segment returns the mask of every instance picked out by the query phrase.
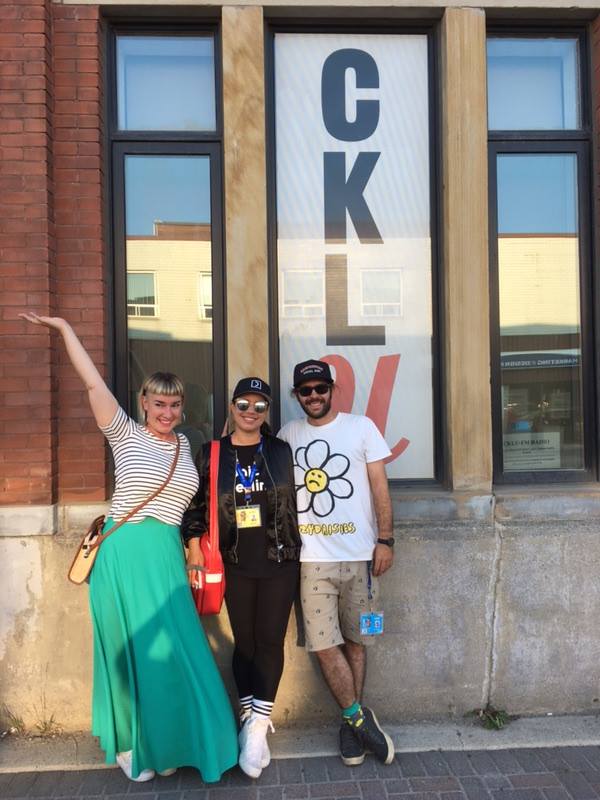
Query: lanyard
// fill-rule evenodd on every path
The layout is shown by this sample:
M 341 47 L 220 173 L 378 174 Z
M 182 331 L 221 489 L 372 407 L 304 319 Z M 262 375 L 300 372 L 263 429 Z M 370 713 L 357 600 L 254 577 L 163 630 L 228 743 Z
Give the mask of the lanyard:
M 253 461 L 249 476 L 245 475 L 237 458 L 237 450 L 236 453 L 236 470 L 237 476 L 244 489 L 244 497 L 247 506 L 251 500 L 251 489 L 255 479 L 257 471 L 257 467 L 256 460 Z M 262 437 L 257 450 L 257 455 L 262 452 L 263 443 Z

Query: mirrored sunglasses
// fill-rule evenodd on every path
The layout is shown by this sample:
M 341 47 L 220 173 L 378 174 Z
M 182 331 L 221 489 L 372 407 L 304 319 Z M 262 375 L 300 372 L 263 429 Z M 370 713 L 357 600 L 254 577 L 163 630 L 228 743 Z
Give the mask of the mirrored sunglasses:
M 329 392 L 331 387 L 330 384 L 321 383 L 314 386 L 303 386 L 299 387 L 296 391 L 301 397 L 306 398 L 310 396 L 314 391 L 319 395 L 324 395 Z
M 265 400 L 260 400 L 253 403 L 245 399 L 238 399 L 233 402 L 238 411 L 242 412 L 246 412 L 252 407 L 256 413 L 261 414 L 266 412 L 269 407 L 269 403 Z

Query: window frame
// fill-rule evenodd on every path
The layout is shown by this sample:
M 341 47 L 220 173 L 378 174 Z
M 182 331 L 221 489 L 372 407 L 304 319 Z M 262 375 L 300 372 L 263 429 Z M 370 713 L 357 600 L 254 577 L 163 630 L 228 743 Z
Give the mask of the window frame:
M 149 270 L 145 270 L 140 272 L 127 272 L 127 278 L 131 275 L 147 275 L 152 278 L 153 288 L 153 294 L 155 301 L 153 304 L 130 303 L 129 299 L 129 287 L 127 287 L 127 314 L 128 318 L 141 319 L 158 319 L 160 316 L 160 305 L 158 295 L 157 275 L 155 271 Z M 154 309 L 154 313 L 150 315 L 136 314 L 138 313 L 130 314 L 128 308 L 132 305 L 140 309 L 142 307 Z
M 319 313 L 312 315 L 301 313 L 294 318 L 300 318 L 308 320 L 323 318 L 325 313 L 325 274 L 324 270 L 313 269 L 309 270 L 305 270 L 299 269 L 289 269 L 284 272 L 284 280 L 282 283 L 281 302 L 281 312 L 283 316 L 289 316 L 294 317 L 294 315 L 288 315 L 285 309 L 292 308 L 315 308 L 319 309 Z M 321 275 L 322 302 L 318 304 L 295 304 L 286 302 L 286 282 L 285 277 L 290 274 L 295 273 L 307 274 L 308 273 Z
M 403 318 L 403 304 L 404 294 L 402 278 L 402 268 L 398 267 L 391 270 L 380 268 L 371 268 L 365 267 L 360 269 L 360 278 L 361 318 L 368 319 L 382 319 L 398 317 Z M 390 273 L 397 272 L 400 276 L 400 301 L 388 303 L 384 301 L 375 303 L 367 302 L 364 297 L 365 283 L 365 276 L 376 273 L 383 274 Z M 398 314 L 374 313 L 369 314 L 365 310 L 365 306 L 391 306 L 398 307 Z
M 590 177 L 593 162 L 590 116 L 589 75 L 589 57 L 586 32 L 582 28 L 518 27 L 495 26 L 488 29 L 487 38 L 503 36 L 509 38 L 577 38 L 579 46 L 579 65 L 581 128 L 566 130 L 488 130 L 489 250 L 490 274 L 490 316 L 493 482 L 499 485 L 591 482 L 597 480 L 597 424 L 595 402 L 597 387 L 594 350 L 593 314 L 595 305 L 593 297 L 593 261 L 595 245 L 593 238 L 593 201 Z M 581 359 L 581 395 L 584 466 L 580 469 L 504 471 L 502 415 L 502 385 L 499 286 L 497 206 L 497 157 L 502 154 L 513 155 L 560 154 L 575 154 L 577 163 L 580 325 Z
M 107 215 L 110 220 L 107 250 L 112 256 L 112 274 L 108 276 L 112 291 L 114 378 L 115 394 L 120 404 L 129 411 L 129 368 L 125 218 L 125 186 L 124 167 L 126 155 L 179 156 L 204 156 L 210 159 L 211 231 L 213 289 L 212 343 L 213 417 L 213 435 L 220 435 L 226 416 L 226 312 L 224 242 L 223 112 L 222 105 L 221 37 L 219 24 L 182 19 L 176 22 L 161 20 L 149 22 L 114 20 L 107 30 L 106 49 L 106 83 L 108 88 L 106 100 L 106 127 L 105 148 L 111 169 L 107 194 Z M 116 42 L 119 35 L 134 36 L 175 36 L 190 37 L 210 34 L 214 39 L 216 126 L 215 131 L 140 131 L 119 129 L 118 123 Z
M 212 322 L 213 318 L 212 287 L 212 273 L 202 270 L 197 273 L 198 277 L 198 312 L 200 320 Z M 210 306 L 203 302 L 203 280 L 206 276 L 210 276 L 211 280 L 211 301 Z M 206 309 L 210 307 L 211 311 L 210 316 L 206 315 Z

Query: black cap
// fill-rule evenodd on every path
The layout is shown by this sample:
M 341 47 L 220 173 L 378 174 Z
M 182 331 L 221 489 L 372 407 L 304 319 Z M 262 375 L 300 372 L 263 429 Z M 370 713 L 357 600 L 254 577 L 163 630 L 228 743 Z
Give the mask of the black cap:
M 309 380 L 320 380 L 330 384 L 334 383 L 329 366 L 326 362 L 312 359 L 297 364 L 294 369 L 293 380 L 294 388 L 298 388 L 300 385 Z
M 269 385 L 264 381 L 257 377 L 247 377 L 238 381 L 232 396 L 232 401 L 241 396 L 247 394 L 259 394 L 269 401 L 271 400 L 271 390 Z

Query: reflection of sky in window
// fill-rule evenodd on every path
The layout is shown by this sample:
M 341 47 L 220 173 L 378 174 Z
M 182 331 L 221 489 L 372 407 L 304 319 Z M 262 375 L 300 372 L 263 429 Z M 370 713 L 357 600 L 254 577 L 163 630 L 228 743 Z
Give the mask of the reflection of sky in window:
M 489 39 L 487 44 L 488 88 L 488 123 L 491 130 L 509 130 L 574 129 L 579 127 L 579 93 L 577 40 L 545 38 L 536 39 L 522 38 L 515 39 L 501 37 Z
M 188 223 L 210 223 L 210 166 L 208 157 L 156 156 L 127 156 L 125 160 L 126 220 L 126 236 L 153 235 L 154 221 Z
M 498 203 L 498 231 L 499 235 L 520 233 L 539 234 L 577 234 L 577 204 L 576 155 L 553 154 L 549 155 L 499 155 L 497 161 Z
M 215 130 L 215 95 L 213 41 L 212 37 L 164 37 L 121 37 L 117 41 L 118 118 L 120 129 L 139 130 Z

